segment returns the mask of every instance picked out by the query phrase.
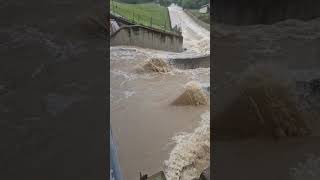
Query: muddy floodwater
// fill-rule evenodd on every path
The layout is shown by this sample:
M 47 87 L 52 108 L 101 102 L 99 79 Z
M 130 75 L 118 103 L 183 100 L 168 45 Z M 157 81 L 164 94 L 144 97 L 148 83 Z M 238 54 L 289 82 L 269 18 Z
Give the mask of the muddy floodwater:
M 186 83 L 195 82 L 202 87 L 208 87 L 210 83 L 210 68 L 182 69 L 178 69 L 169 65 L 168 60 L 175 57 L 179 58 L 206 55 L 210 53 L 210 48 L 209 44 L 210 32 L 200 27 L 186 15 L 180 7 L 172 6 L 169 9 L 172 25 L 179 24 L 182 28 L 182 34 L 184 37 L 184 46 L 187 50 L 181 53 L 176 53 L 139 48 L 140 47 L 126 47 L 122 46 L 110 47 L 110 72 L 111 82 L 110 86 L 111 116 L 111 127 L 113 131 L 119 154 L 120 164 L 124 178 L 132 180 L 139 179 L 139 171 L 150 175 L 159 171 L 164 170 L 168 178 L 173 180 L 182 177 L 188 179 L 198 175 L 209 163 L 209 154 L 210 142 L 209 135 L 210 115 L 209 110 L 210 106 L 209 101 L 206 105 L 190 106 L 177 106 L 172 104 L 179 96 L 185 92 Z M 156 72 L 144 71 L 143 66 L 146 62 L 153 58 L 157 58 L 168 64 L 169 71 L 164 72 Z

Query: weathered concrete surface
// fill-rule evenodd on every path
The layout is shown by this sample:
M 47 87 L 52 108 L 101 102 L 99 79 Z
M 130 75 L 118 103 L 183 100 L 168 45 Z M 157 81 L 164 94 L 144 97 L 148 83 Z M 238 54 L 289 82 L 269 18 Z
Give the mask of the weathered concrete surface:
M 177 68 L 183 69 L 187 69 L 204 68 L 209 68 L 210 66 L 210 55 L 206 55 L 206 56 L 193 57 L 187 58 L 181 58 L 169 59 L 169 64 L 172 65 Z
M 110 45 L 113 46 L 123 45 L 132 46 L 136 46 L 146 48 L 161 50 L 176 52 L 182 52 L 183 50 L 182 46 L 183 44 L 183 37 L 175 34 L 149 28 L 142 26 L 137 25 L 133 26 L 124 26 L 122 27 L 117 31 L 111 35 L 110 40 Z
M 270 24 L 287 19 L 295 19 L 308 20 L 320 16 L 320 1 L 316 0 L 212 0 L 213 12 L 214 16 L 213 18 L 215 22 L 238 25 L 261 24 Z

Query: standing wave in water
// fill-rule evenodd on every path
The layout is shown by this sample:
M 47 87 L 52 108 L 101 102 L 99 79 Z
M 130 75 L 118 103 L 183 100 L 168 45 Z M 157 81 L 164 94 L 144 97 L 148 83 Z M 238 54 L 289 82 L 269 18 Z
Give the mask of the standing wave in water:
M 178 97 L 173 103 L 173 105 L 195 105 L 193 106 L 202 105 L 206 105 L 208 104 L 208 100 L 207 93 L 205 93 L 200 83 L 193 81 L 187 83 L 185 88 L 185 92 Z
M 210 162 L 210 112 L 208 111 L 201 115 L 200 126 L 195 129 L 192 133 L 183 133 L 174 137 L 173 140 L 176 144 L 172 151 L 170 153 L 169 159 L 165 163 L 165 173 L 168 180 L 190 180 L 194 178 L 198 178 L 204 169 L 209 166 Z

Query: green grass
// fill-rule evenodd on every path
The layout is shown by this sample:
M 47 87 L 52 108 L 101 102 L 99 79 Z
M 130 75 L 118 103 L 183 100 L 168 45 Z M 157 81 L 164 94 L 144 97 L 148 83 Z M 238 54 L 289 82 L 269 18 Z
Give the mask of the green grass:
M 210 14 L 209 13 L 203 14 L 198 12 L 200 11 L 197 9 L 190 9 L 189 11 L 196 17 L 200 20 L 208 24 L 210 24 L 210 16 L 209 18 Z
M 152 3 L 134 4 L 130 4 L 124 3 L 117 1 L 110 1 L 110 11 L 114 11 L 113 12 L 122 16 L 129 20 L 146 26 L 150 26 L 151 24 L 151 16 L 152 18 L 152 27 L 164 30 L 171 30 L 169 15 L 167 7 L 160 6 L 159 4 Z

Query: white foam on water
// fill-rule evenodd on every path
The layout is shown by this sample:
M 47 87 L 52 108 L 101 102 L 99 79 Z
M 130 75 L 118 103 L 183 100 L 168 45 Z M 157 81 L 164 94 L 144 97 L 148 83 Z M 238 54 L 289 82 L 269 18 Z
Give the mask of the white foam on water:
M 198 49 L 199 49 L 201 54 L 209 55 L 210 53 L 210 38 L 204 38 L 198 42 L 197 45 Z
M 183 69 L 173 68 L 172 73 L 173 74 L 182 74 L 188 76 L 191 80 L 200 82 L 201 83 L 206 83 L 210 81 L 210 68 L 205 68 L 187 69 Z
M 127 99 L 131 96 L 135 94 L 135 91 L 124 91 L 125 98 Z
M 137 75 L 135 74 L 130 73 L 119 70 L 111 70 L 110 72 L 114 75 L 123 77 L 124 79 L 129 81 L 132 80 L 137 79 Z
M 149 74 L 142 74 L 132 73 L 126 72 L 119 70 L 111 70 L 110 72 L 114 75 L 123 77 L 125 80 L 126 81 L 130 81 L 138 79 L 151 79 L 156 76 L 155 75 Z
M 207 30 L 198 25 L 190 16 L 186 14 L 182 8 L 176 5 L 172 5 L 168 7 L 168 8 L 172 25 L 173 28 L 176 25 L 182 28 L 182 34 L 184 38 L 183 40 L 183 44 L 187 49 L 187 51 L 203 54 L 210 54 L 210 32 Z
M 200 126 L 195 129 L 192 133 L 181 133 L 175 136 L 172 140 L 177 143 L 171 152 L 170 151 L 169 159 L 165 161 L 165 173 L 168 180 L 190 180 L 194 178 L 198 178 L 203 170 L 209 165 L 210 161 L 210 112 L 208 111 L 201 115 Z

